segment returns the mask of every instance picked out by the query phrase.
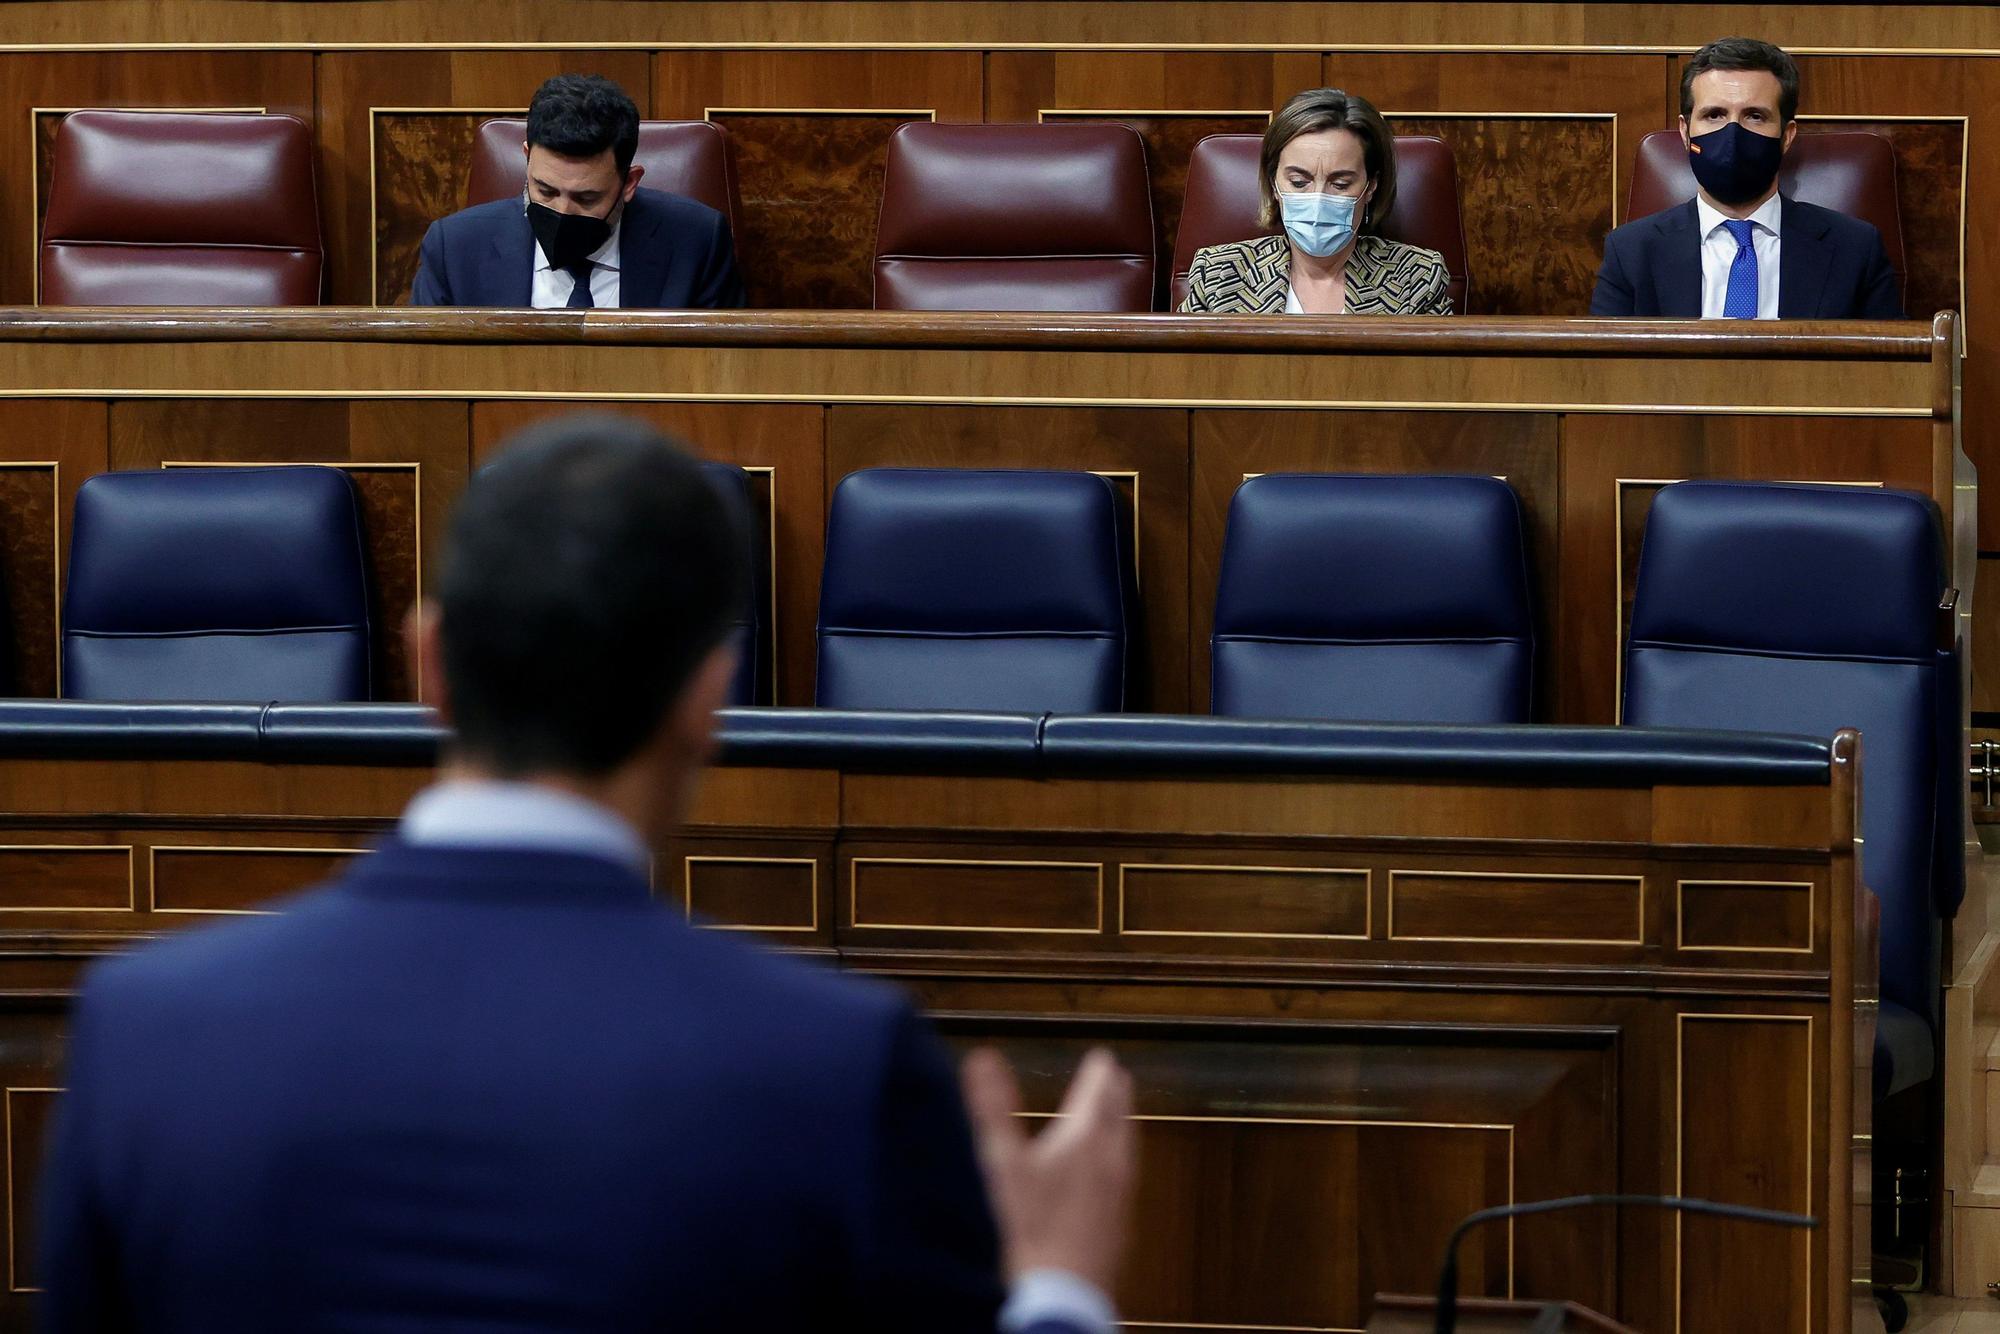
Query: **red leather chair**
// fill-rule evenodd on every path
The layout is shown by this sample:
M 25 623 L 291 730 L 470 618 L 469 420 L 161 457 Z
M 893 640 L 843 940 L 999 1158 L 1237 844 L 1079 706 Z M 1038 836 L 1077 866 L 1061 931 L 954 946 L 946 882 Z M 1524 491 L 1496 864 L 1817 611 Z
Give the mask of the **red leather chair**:
M 1783 194 L 1867 221 L 1878 229 L 1901 292 L 1906 291 L 1907 277 L 1894 147 L 1884 136 L 1865 131 L 1809 132 L 1802 129 L 1784 159 L 1778 177 Z M 1676 130 L 1652 131 L 1642 139 L 1628 199 L 1627 221 L 1638 219 L 1680 204 L 1696 196 L 1697 187 L 1685 146 Z
M 324 262 L 310 133 L 301 120 L 285 115 L 84 110 L 66 117 L 55 140 L 40 251 L 40 302 L 51 305 L 298 306 L 320 303 Z
M 734 234 L 738 229 L 738 194 L 728 133 L 722 126 L 705 121 L 643 121 L 634 162 L 646 169 L 642 185 L 686 196 L 724 213 Z M 481 123 L 474 143 L 467 202 L 474 205 L 521 194 L 526 178 L 524 151 L 526 121 L 520 118 L 502 118 Z
M 1156 267 L 1154 227 L 1143 139 L 1131 127 L 1113 123 L 1006 124 L 940 124 L 919 121 L 900 124 L 889 139 L 874 267 L 875 308 L 899 310 L 1028 310 L 1094 312 L 1151 311 Z
M 1206 246 L 1238 241 L 1281 230 L 1259 224 L 1261 134 L 1219 134 L 1202 139 L 1191 154 L 1181 218 L 1173 252 L 1172 303 L 1177 310 L 1186 293 L 1188 272 L 1195 252 Z M 1435 136 L 1397 136 L 1394 140 L 1398 181 L 1396 205 L 1381 229 L 1386 238 L 1430 249 L 1441 255 L 1451 277 L 1450 290 L 1455 312 L 1465 313 L 1471 288 L 1454 155 L 1449 145 Z

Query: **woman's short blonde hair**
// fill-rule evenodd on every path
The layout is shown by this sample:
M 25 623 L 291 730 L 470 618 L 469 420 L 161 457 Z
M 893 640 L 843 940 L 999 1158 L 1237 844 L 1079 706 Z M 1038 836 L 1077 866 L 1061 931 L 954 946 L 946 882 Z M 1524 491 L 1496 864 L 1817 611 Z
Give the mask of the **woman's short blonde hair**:
M 1375 193 L 1356 230 L 1362 234 L 1376 234 L 1393 207 L 1396 190 L 1394 139 L 1380 112 L 1364 98 L 1332 87 L 1300 91 L 1273 117 L 1262 142 L 1259 223 L 1270 228 L 1278 222 L 1278 207 L 1273 184 L 1282 150 L 1298 136 L 1341 128 L 1354 134 L 1362 142 L 1365 174 L 1375 183 Z

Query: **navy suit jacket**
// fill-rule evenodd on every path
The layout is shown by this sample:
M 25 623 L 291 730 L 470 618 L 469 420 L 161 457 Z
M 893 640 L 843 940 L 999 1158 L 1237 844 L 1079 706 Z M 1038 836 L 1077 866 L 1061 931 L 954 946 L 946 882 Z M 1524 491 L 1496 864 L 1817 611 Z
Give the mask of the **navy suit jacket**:
M 1779 318 L 1788 319 L 1902 319 L 1904 315 L 1897 281 L 1877 230 L 1869 223 L 1835 211 L 1784 198 L 1780 226 Z M 1622 225 L 1609 234 L 1591 305 L 1592 315 L 1685 318 L 1702 317 L 1702 273 L 1696 203 L 1692 201 Z
M 1002 1297 L 996 1242 L 952 1068 L 929 1030 L 898 993 L 688 927 L 627 870 L 586 855 L 414 847 L 392 841 L 281 914 L 191 933 L 94 968 L 77 1006 L 67 1078 L 44 1180 L 43 1319 L 46 1330 L 277 1331 L 790 1331 L 813 1329 L 992 1334 Z
M 718 211 L 686 197 L 641 187 L 626 205 L 620 228 L 620 308 L 702 309 L 742 307 L 744 295 L 727 220 Z M 465 209 L 431 224 L 421 244 L 419 269 L 411 288 L 411 304 L 419 306 L 530 308 L 536 243 L 519 197 L 511 197 Z

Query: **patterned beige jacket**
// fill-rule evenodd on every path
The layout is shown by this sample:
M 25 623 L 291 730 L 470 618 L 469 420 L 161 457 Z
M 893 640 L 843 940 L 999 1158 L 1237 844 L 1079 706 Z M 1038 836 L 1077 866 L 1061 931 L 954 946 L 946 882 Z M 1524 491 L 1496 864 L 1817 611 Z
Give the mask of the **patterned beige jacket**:
M 1357 239 L 1346 268 L 1346 309 L 1349 314 L 1453 315 L 1448 273 L 1439 253 L 1365 234 Z M 1212 246 L 1197 251 L 1190 266 L 1187 296 L 1179 308 L 1183 313 L 1282 314 L 1285 310 L 1290 250 L 1283 235 L 1267 235 L 1246 241 Z

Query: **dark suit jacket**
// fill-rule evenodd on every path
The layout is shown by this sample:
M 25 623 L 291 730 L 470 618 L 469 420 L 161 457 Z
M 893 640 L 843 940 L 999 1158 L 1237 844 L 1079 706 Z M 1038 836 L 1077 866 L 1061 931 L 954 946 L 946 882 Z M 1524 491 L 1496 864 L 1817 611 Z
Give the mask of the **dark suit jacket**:
M 951 1065 L 907 1002 L 890 989 L 770 955 L 684 924 L 626 870 L 585 855 L 412 848 L 392 841 L 282 914 L 189 934 L 94 969 L 78 1005 L 67 1080 L 44 1182 L 43 1324 L 52 1331 L 143 1329 L 208 1334 L 357 1330 L 742 1331 L 852 1330 L 992 1334 L 1001 1297 L 995 1239 Z
M 1878 232 L 1871 224 L 1834 211 L 1784 198 L 1780 226 L 1779 317 L 1786 319 L 1902 319 L 1903 311 L 1898 285 Z M 1591 304 L 1592 315 L 1697 318 L 1702 316 L 1702 274 L 1696 203 L 1690 202 L 1626 224 L 1610 232 Z
M 740 308 L 745 301 L 726 218 L 715 210 L 685 197 L 641 187 L 625 207 L 620 232 L 620 308 Z M 420 246 L 420 266 L 411 289 L 411 304 L 419 306 L 530 308 L 536 243 L 519 198 L 508 198 L 468 208 L 431 224 Z

